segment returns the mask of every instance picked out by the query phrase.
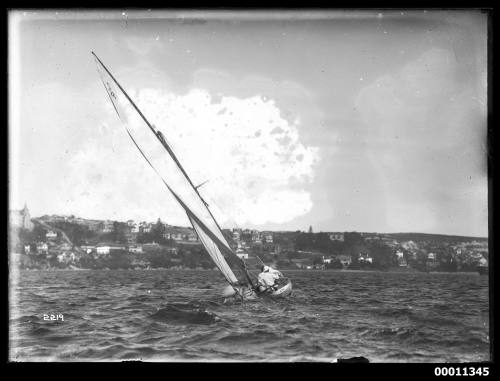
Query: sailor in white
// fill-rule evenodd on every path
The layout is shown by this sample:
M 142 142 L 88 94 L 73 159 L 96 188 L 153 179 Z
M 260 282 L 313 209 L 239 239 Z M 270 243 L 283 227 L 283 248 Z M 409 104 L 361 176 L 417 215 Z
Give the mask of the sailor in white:
M 258 275 L 259 291 L 265 291 L 269 289 L 275 284 L 276 280 L 283 276 L 282 275 L 281 272 L 270 267 L 266 265 L 262 266 L 261 273 Z

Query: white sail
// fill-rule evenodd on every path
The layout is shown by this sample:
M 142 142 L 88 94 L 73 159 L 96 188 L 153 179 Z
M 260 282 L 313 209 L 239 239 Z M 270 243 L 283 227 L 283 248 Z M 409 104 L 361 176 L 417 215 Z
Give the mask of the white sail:
M 236 284 L 238 280 L 233 272 L 225 260 L 217 245 L 214 242 L 195 221 L 191 218 L 189 218 L 192 225 L 197 233 L 199 238 L 214 262 L 229 283 Z
M 226 261 L 221 251 L 234 255 L 221 230 L 198 191 L 194 186 L 187 174 L 163 136 L 145 117 L 121 86 L 93 52 L 100 76 L 109 97 L 129 136 L 146 160 L 159 176 L 186 212 L 203 245 L 216 265 L 229 283 L 235 284 L 238 280 Z

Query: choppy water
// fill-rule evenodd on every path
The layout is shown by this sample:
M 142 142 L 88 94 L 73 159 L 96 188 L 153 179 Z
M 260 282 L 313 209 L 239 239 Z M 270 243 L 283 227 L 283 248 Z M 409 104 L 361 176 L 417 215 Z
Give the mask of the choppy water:
M 153 271 L 118 271 L 21 271 L 18 284 L 11 287 L 10 334 L 10 359 L 20 361 L 113 361 L 139 359 L 147 361 L 334 361 L 338 358 L 364 356 L 372 362 L 460 362 L 489 360 L 488 277 L 470 274 L 396 273 L 324 271 L 289 271 L 284 273 L 293 279 L 294 293 L 291 298 L 277 302 L 265 300 L 241 305 L 223 305 L 219 294 L 225 284 L 216 271 L 197 271 L 161 270 Z M 65 321 L 43 321 L 43 314 L 62 313 Z

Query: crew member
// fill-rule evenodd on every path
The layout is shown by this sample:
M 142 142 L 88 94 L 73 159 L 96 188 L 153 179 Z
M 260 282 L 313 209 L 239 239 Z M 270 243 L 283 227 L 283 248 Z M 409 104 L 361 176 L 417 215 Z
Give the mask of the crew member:
M 258 291 L 262 292 L 269 290 L 274 286 L 276 281 L 282 276 L 281 272 L 272 268 L 268 266 L 262 265 L 261 272 L 258 276 Z

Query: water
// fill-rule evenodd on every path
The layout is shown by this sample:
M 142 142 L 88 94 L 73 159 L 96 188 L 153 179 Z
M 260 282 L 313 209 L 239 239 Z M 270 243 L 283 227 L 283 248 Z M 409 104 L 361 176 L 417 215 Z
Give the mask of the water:
M 488 277 L 475 274 L 448 274 L 318 271 L 287 271 L 285 275 L 293 278 L 294 292 L 291 298 L 277 302 L 262 300 L 241 305 L 223 305 L 219 294 L 226 285 L 216 271 L 144 270 L 106 271 L 20 271 L 18 284 L 11 287 L 10 342 L 10 359 L 20 361 L 119 361 L 123 360 L 174 361 L 334 361 L 338 358 L 364 356 L 372 362 L 460 362 L 489 360 Z M 45 321 L 42 314 L 62 313 L 65 321 Z

